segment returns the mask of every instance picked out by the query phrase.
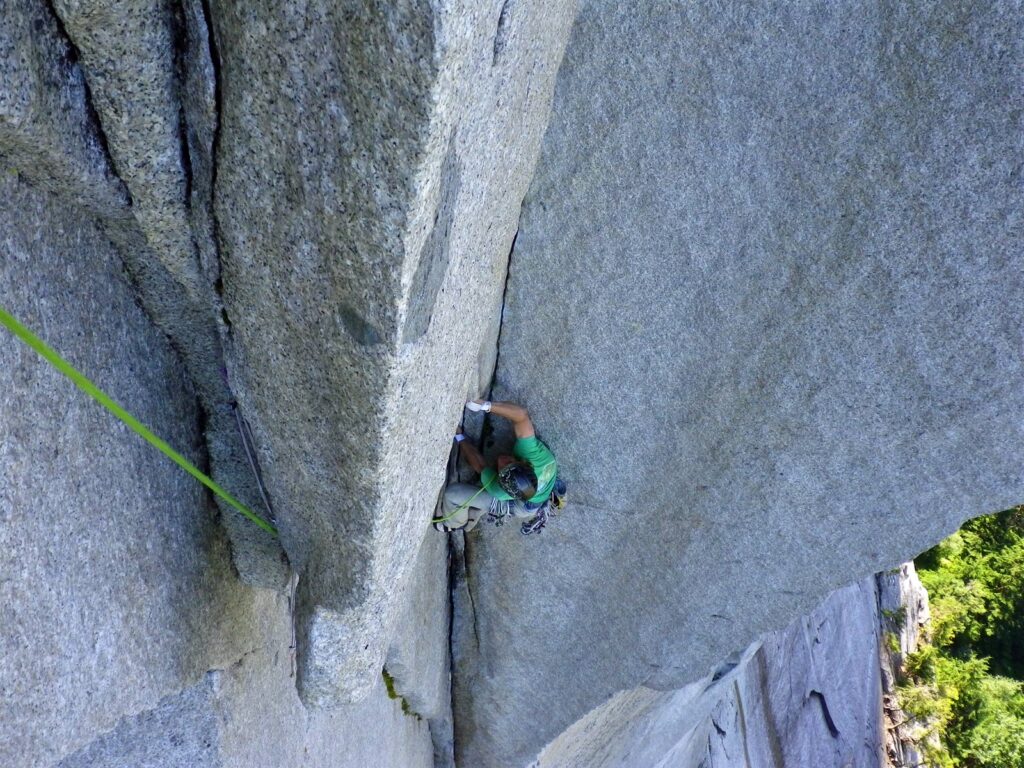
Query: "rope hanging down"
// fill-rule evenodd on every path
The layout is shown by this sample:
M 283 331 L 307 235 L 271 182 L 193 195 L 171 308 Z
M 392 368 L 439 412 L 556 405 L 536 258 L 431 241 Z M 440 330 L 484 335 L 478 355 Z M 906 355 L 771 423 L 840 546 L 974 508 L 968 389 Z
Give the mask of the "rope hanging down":
M 277 529 L 238 501 L 211 479 L 114 401 L 8 313 L 0 307 L 0 322 L 75 384 L 130 428 L 244 516 L 262 529 L 272 534 L 277 535 Z

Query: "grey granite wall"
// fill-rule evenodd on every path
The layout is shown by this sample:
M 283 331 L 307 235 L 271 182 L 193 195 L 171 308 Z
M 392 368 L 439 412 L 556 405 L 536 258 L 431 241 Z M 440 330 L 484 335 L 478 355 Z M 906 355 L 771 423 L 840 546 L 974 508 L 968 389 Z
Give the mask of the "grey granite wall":
M 811 609 L 833 588 L 913 556 L 971 515 L 1020 502 L 1022 332 L 1011 309 L 1021 303 L 1022 15 L 1017 3 L 584 3 L 562 68 L 539 171 L 521 214 L 577 3 L 534 0 L 355 2 L 9 0 L 0 23 L 0 300 L 255 510 L 278 516 L 280 542 L 246 523 L 85 399 L 12 339 L 0 343 L 0 420 L 0 612 L 0 762 L 6 765 L 118 764 L 159 754 L 166 765 L 324 762 L 364 764 L 386 744 L 386 761 L 416 766 L 457 757 L 463 765 L 525 765 L 587 713 L 693 695 L 728 654 Z M 493 395 L 526 402 L 570 485 L 571 508 L 536 539 L 482 527 L 459 543 L 454 727 L 449 710 L 445 543 L 426 527 L 445 477 L 444 461 L 464 397 L 486 391 L 500 349 Z M 401 699 L 388 699 L 380 673 L 386 662 Z
M 524 766 L 564 729 L 623 689 L 678 689 L 765 631 L 783 626 L 843 584 L 904 561 L 948 534 L 965 518 L 1020 502 L 1022 333 L 1014 308 L 1024 299 L 1022 204 L 1024 17 L 1017 3 L 619 3 L 591 0 L 580 11 L 557 83 L 552 119 L 512 256 L 494 396 L 525 402 L 570 487 L 570 509 L 538 537 L 523 538 L 510 529 L 481 528 L 467 536 L 465 615 L 475 631 L 458 648 L 456 749 L 464 765 Z
M 404 713 L 399 699 L 390 699 L 380 676 L 365 702 L 325 712 L 306 712 L 297 695 L 293 595 L 244 585 L 233 570 L 217 511 L 204 488 L 120 423 L 4 328 L 0 333 L 0 427 L 0 728 L 0 764 L 11 768 L 148 766 L 170 768 L 330 765 L 357 768 L 374 763 L 425 768 L 435 765 L 431 717 L 438 721 L 440 746 L 450 743 L 450 719 L 439 687 L 447 682 L 447 610 L 434 612 L 438 594 L 447 595 L 444 553 L 425 545 L 421 589 L 402 603 L 429 616 L 433 635 L 404 624 L 397 639 L 406 655 L 421 660 L 420 679 L 401 678 L 405 690 L 430 698 L 434 709 L 420 717 Z M 207 464 L 196 397 L 172 348 L 137 304 L 117 252 L 92 214 L 25 180 L 15 167 L 0 161 L 0 305 L 36 331 L 71 362 L 200 467 Z
M 300 577 L 300 685 L 306 703 L 328 705 L 360 698 L 378 678 L 400 606 L 394 596 L 403 590 L 442 484 L 449 443 L 466 396 L 479 391 L 479 353 L 494 336 L 509 251 L 547 118 L 555 74 L 575 9 L 572 0 L 517 2 L 503 16 L 501 2 L 403 0 L 399 2 L 319 2 L 281 8 L 279 3 L 213 2 L 213 27 L 220 57 L 220 122 L 214 210 L 218 226 L 230 379 L 252 426 L 287 552 Z
M 166 3 L 111 3 L 104 0 L 71 0 L 50 4 L 21 0 L 10 0 L 0 24 L 0 156 L 38 187 L 50 190 L 94 216 L 128 268 L 146 313 L 170 339 L 185 365 L 204 412 L 204 435 L 214 476 L 239 499 L 263 515 L 267 514 L 243 445 L 235 403 L 224 370 L 215 245 L 208 216 L 215 81 L 208 51 L 208 36 L 199 0 L 182 7 Z M 282 589 L 289 572 L 280 543 L 224 504 L 223 522 L 231 537 L 233 562 L 246 583 Z
M 47 765 L 113 726 L 121 717 L 154 707 L 162 697 L 194 683 L 210 668 L 226 665 L 249 649 L 245 633 L 253 626 L 252 598 L 233 577 L 226 546 L 203 488 L 127 429 L 5 329 L 0 334 L 0 365 L 6 377 L 0 392 L 0 545 L 5 553 L 0 570 L 3 651 L 0 672 L 0 764 L 23 766 Z M 0 180 L 0 233 L 0 303 L 195 462 L 205 463 L 194 392 L 188 388 L 175 355 L 135 303 L 119 257 L 95 222 L 51 193 L 32 188 L 7 164 Z
M 575 10 L 575 2 L 444 1 L 271 3 L 133 0 L 56 0 L 52 5 L 12 0 L 0 27 L 0 154 L 35 184 L 74 201 L 95 216 L 125 262 L 145 310 L 178 351 L 200 401 L 212 474 L 225 488 L 280 527 L 280 542 L 227 508 L 221 510 L 237 570 L 250 585 L 283 589 L 291 569 L 299 574 L 300 687 L 307 703 L 327 706 L 360 699 L 377 684 L 422 536 L 441 485 L 448 442 L 463 400 L 490 379 L 507 258 L 547 118 L 554 78 Z

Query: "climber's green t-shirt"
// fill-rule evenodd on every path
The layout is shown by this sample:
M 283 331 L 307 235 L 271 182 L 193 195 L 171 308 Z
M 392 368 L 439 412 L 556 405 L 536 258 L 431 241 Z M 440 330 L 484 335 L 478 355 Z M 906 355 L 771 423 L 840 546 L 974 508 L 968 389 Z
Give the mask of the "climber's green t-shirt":
M 539 439 L 534 436 L 517 439 L 513 449 L 513 455 L 531 466 L 537 478 L 538 492 L 527 501 L 533 503 L 540 503 L 548 499 L 556 482 L 557 466 L 553 454 Z M 489 495 L 502 500 L 512 500 L 513 497 L 504 491 L 498 482 L 496 469 L 488 467 L 481 472 L 481 481 Z

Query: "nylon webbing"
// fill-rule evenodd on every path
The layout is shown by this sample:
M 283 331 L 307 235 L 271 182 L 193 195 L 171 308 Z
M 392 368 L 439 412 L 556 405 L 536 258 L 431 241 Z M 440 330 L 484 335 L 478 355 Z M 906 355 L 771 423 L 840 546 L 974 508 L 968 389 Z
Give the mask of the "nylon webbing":
M 0 307 L 0 322 L 75 384 L 144 439 L 248 519 L 267 532 L 276 535 L 277 529 L 238 501 L 164 441 L 158 437 L 87 378 L 79 372 L 46 344 Z

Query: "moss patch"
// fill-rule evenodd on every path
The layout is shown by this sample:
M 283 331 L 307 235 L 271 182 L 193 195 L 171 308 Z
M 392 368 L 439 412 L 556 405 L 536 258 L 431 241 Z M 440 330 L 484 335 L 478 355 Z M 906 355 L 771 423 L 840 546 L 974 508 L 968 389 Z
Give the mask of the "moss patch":
M 411 707 L 407 699 L 400 695 L 396 690 L 394 678 L 390 675 L 385 666 L 382 670 L 382 675 L 389 698 L 393 700 L 400 700 L 402 712 L 407 716 L 414 717 L 418 720 L 423 720 L 422 716 Z

